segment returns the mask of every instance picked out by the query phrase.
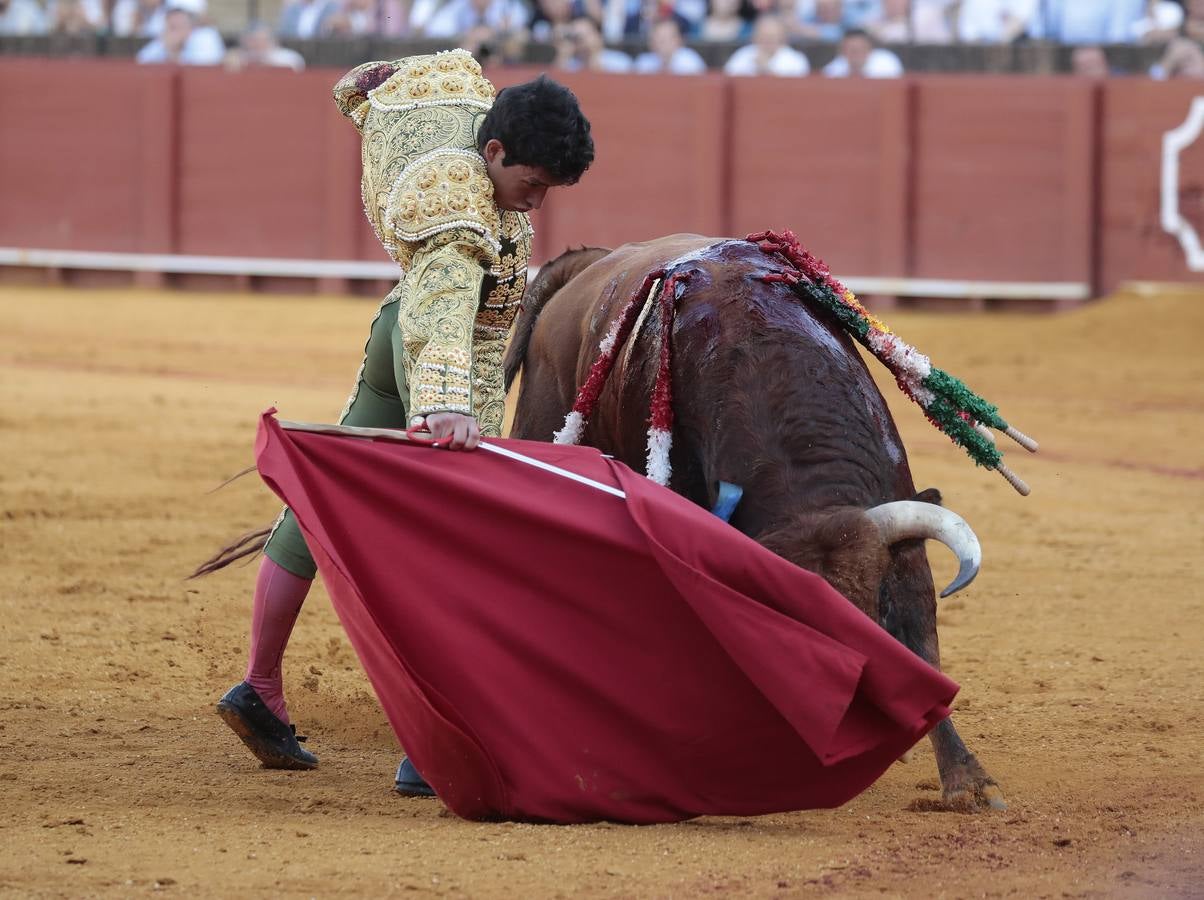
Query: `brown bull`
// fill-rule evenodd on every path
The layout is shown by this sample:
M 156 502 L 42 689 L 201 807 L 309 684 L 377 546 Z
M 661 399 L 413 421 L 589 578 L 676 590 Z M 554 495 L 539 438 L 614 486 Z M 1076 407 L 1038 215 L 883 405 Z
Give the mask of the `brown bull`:
M 963 521 L 939 507 L 940 495 L 933 489 L 917 495 L 904 450 L 888 408 L 848 335 L 828 315 L 811 309 L 785 286 L 759 280 L 781 268 L 752 242 L 677 235 L 611 250 L 573 250 L 545 267 L 530 288 L 506 362 L 507 386 L 522 367 L 523 375 L 512 436 L 547 441 L 561 427 L 614 319 L 651 271 L 679 276 L 675 319 L 671 328 L 673 412 L 670 488 L 711 509 L 724 482 L 742 487 L 743 494 L 730 523 L 783 557 L 821 575 L 920 657 L 939 669 L 935 594 L 922 538 L 944 539 L 964 563 L 952 590 L 966 584 L 976 570 L 977 542 Z M 645 471 L 650 403 L 661 355 L 660 321 L 656 314 L 642 316 L 622 348 L 585 429 L 582 441 L 616 457 L 637 471 Z M 931 734 L 946 802 L 957 807 L 1005 806 L 999 789 L 946 719 Z

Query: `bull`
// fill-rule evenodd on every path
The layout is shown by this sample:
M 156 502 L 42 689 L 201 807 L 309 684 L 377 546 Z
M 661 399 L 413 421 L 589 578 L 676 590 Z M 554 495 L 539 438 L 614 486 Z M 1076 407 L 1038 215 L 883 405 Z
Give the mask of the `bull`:
M 671 337 L 672 428 L 668 487 L 708 509 L 724 504 L 725 485 L 743 489 L 729 523 L 777 554 L 820 575 L 913 652 L 939 669 L 935 589 L 923 543 L 926 538 L 939 538 L 957 553 L 963 565 L 950 591 L 967 584 L 977 570 L 977 542 L 963 521 L 941 506 L 937 490 L 916 491 L 902 442 L 885 402 L 847 332 L 828 314 L 803 301 L 774 278 L 779 266 L 753 242 L 677 235 L 613 249 L 581 248 L 546 264 L 529 288 L 505 362 L 506 388 L 523 372 L 511 436 L 548 441 L 565 420 L 621 310 L 651 272 L 671 273 L 677 280 L 672 324 L 655 315 L 642 315 L 614 356 L 614 365 L 582 434 L 582 441 L 640 471 L 648 471 L 648 422 L 662 356 L 662 337 Z M 1001 791 L 946 718 L 930 733 L 946 805 L 954 809 L 1006 808 Z

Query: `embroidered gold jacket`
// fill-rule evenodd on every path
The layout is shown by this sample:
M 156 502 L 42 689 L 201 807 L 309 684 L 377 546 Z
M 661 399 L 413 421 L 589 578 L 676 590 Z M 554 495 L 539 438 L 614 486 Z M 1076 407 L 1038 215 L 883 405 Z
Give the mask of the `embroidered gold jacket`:
M 362 133 L 362 192 L 365 212 L 384 248 L 403 267 L 398 323 L 402 333 L 404 379 L 408 387 L 411 416 L 447 410 L 475 415 L 484 435 L 500 436 L 504 414 L 501 363 L 505 340 L 523 295 L 533 233 L 527 214 L 498 210 L 483 158 L 476 149 L 476 133 L 496 93 L 469 52 L 456 50 L 436 54 L 361 65 L 344 76 L 334 88 L 335 103 Z

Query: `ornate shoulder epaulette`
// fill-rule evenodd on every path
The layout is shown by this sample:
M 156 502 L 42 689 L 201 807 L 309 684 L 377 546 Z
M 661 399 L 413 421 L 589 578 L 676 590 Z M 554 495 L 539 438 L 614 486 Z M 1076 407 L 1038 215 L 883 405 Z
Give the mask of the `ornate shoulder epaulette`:
M 466 228 L 482 235 L 498 256 L 501 252 L 499 211 L 493 200 L 493 187 L 481 155 L 471 150 L 443 149 L 430 152 L 415 160 L 402 171 L 389 196 L 385 213 L 385 219 L 395 241 L 395 258 L 406 268 L 413 251 L 404 245 L 421 242 L 440 232 L 457 228 Z
M 449 105 L 461 105 L 487 110 L 491 107 L 495 96 L 495 88 L 483 75 L 479 63 L 465 50 L 458 49 L 425 56 L 412 57 L 397 61 L 395 73 L 366 95 L 372 107 L 389 113 L 428 106 Z
M 357 129 L 362 131 L 367 114 L 370 109 L 368 94 L 397 72 L 398 63 L 385 61 L 375 61 L 358 65 L 341 78 L 333 87 L 333 97 L 337 107 L 342 114 L 351 120 Z

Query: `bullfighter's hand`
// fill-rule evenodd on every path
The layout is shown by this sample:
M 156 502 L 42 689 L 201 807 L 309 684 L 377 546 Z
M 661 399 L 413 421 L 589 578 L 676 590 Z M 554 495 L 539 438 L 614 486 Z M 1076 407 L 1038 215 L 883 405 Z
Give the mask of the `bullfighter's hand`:
M 453 412 L 431 413 L 423 418 L 429 433 L 412 433 L 411 437 L 422 442 L 431 443 L 443 448 L 454 450 L 474 450 L 479 445 L 480 437 L 479 425 L 474 417 Z

